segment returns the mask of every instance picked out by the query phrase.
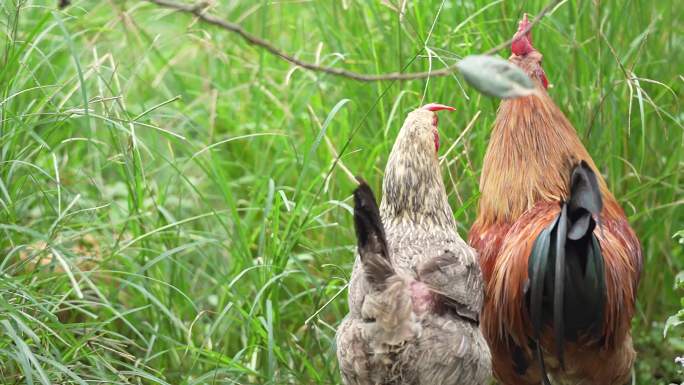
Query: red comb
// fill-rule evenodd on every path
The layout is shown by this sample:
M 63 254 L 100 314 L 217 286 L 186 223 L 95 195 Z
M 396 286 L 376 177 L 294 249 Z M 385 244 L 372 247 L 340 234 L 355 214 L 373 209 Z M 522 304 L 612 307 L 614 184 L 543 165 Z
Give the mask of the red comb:
M 452 111 L 456 109 L 455 108 L 441 104 L 435 103 L 430 103 L 425 105 L 421 108 L 431 111 L 435 111 L 446 110 Z
M 532 45 L 530 23 L 527 14 L 525 13 L 522 20 L 519 22 L 519 26 L 518 30 L 514 36 L 514 39 L 511 45 L 511 49 L 512 53 L 519 56 L 523 56 L 529 53 L 535 49 Z

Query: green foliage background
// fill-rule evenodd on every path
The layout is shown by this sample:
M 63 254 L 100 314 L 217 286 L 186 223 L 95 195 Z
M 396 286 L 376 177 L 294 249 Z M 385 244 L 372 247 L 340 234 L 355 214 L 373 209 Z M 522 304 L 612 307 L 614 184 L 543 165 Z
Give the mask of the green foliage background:
M 77 1 L 60 11 L 56 1 L 4 0 L 0 6 L 0 356 L 0 383 L 129 383 L 192 384 L 217 383 L 339 384 L 334 348 L 334 329 L 346 312 L 345 287 L 353 261 L 354 239 L 349 205 L 353 183 L 334 161 L 337 150 L 345 167 L 367 179 L 379 191 L 384 163 L 404 116 L 425 101 L 454 105 L 458 111 L 440 116 L 444 179 L 463 237 L 476 214 L 479 172 L 498 102 L 469 89 L 458 76 L 406 82 L 364 83 L 298 69 L 229 33 L 203 24 L 194 18 L 139 1 Z M 684 176 L 682 95 L 684 51 L 684 1 L 563 1 L 533 30 L 534 42 L 543 54 L 552 96 L 570 118 L 627 213 L 643 244 L 645 261 L 633 334 L 639 358 L 635 371 L 637 384 L 666 384 L 684 381 L 673 358 L 684 353 L 682 329 L 675 326 L 663 337 L 664 321 L 681 307 L 680 296 L 673 291 L 675 274 L 684 268 L 684 252 L 672 235 L 684 228 L 683 189 Z M 545 4 L 541 1 L 408 1 L 402 18 L 394 8 L 402 1 L 219 1 L 209 12 L 234 22 L 304 60 L 366 73 L 439 69 L 467 55 L 482 52 L 511 37 L 523 12 L 537 13 Z

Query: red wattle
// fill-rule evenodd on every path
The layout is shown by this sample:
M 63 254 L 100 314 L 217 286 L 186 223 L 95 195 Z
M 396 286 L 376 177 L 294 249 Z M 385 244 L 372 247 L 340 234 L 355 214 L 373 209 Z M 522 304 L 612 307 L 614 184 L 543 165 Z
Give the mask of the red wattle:
M 548 80 L 542 70 L 541 76 L 541 80 L 543 85 L 545 89 L 548 89 L 548 84 L 549 86 Z
M 442 110 L 447 110 L 452 111 L 456 110 L 453 107 L 441 104 L 435 103 L 429 103 L 420 108 L 425 109 L 434 112 Z M 434 135 L 434 143 L 436 153 L 439 149 L 440 144 L 439 135 L 437 130 L 438 118 L 436 113 L 433 117 Z

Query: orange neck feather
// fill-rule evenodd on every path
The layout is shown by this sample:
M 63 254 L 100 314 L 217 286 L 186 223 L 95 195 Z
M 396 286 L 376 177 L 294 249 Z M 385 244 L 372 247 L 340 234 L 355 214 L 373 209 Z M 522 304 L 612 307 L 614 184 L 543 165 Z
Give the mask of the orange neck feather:
M 526 97 L 503 101 L 499 108 L 484 161 L 480 185 L 481 194 L 478 223 L 485 226 L 497 223 L 512 223 L 526 211 L 540 201 L 560 201 L 567 198 L 571 171 L 580 160 L 585 160 L 596 172 L 606 208 L 617 206 L 604 181 L 588 153 L 580 141 L 574 128 L 545 91 L 538 87 L 539 94 Z

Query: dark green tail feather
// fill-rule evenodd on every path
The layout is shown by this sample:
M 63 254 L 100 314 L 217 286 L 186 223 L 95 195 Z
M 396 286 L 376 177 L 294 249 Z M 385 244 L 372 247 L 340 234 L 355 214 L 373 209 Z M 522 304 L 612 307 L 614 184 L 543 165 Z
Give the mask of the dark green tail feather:
M 532 268 L 529 272 L 530 281 L 529 291 L 530 289 L 530 316 L 533 327 L 535 342 L 539 341 L 541 329 L 543 324 L 542 304 L 544 289 L 544 277 L 548 261 L 551 233 L 550 228 L 542 230 L 542 231 L 535 241 L 528 264 Z M 551 385 L 546 373 L 541 346 L 538 342 L 536 344 L 536 353 L 542 372 L 544 385 Z M 555 227 L 558 218 L 552 224 L 551 228 Z
M 593 233 L 602 205 L 600 193 L 595 174 L 584 161 L 573 170 L 570 180 L 571 192 L 568 202 L 561 203 L 561 211 L 554 221 L 540 233 L 535 242 L 528 261 L 529 286 L 526 290 L 528 310 L 534 332 L 537 354 L 545 385 L 550 384 L 543 361 L 542 350 L 539 342 L 542 329 L 546 324 L 553 326 L 556 358 L 564 369 L 564 344 L 566 340 L 576 340 L 580 334 L 589 334 L 600 337 L 603 321 L 603 308 L 605 301 L 605 267 L 598 240 Z
M 554 286 L 553 319 L 554 325 L 556 354 L 562 369 L 564 369 L 563 349 L 564 335 L 564 321 L 563 317 L 564 291 L 564 279 L 555 279 Z M 555 277 L 565 277 L 565 250 L 567 237 L 562 235 L 567 233 L 568 222 L 567 213 L 567 206 L 563 204 L 557 226 L 556 245 L 555 255 L 556 259 L 555 268 Z
M 528 263 L 532 268 L 528 273 L 530 280 L 530 284 L 529 288 L 530 292 L 530 315 L 532 324 L 535 331 L 541 330 L 542 324 L 542 297 L 544 290 L 544 275 L 548 261 L 550 238 L 551 233 L 549 229 L 544 229 L 537 238 L 533 247 Z M 555 227 L 556 220 L 553 225 Z

